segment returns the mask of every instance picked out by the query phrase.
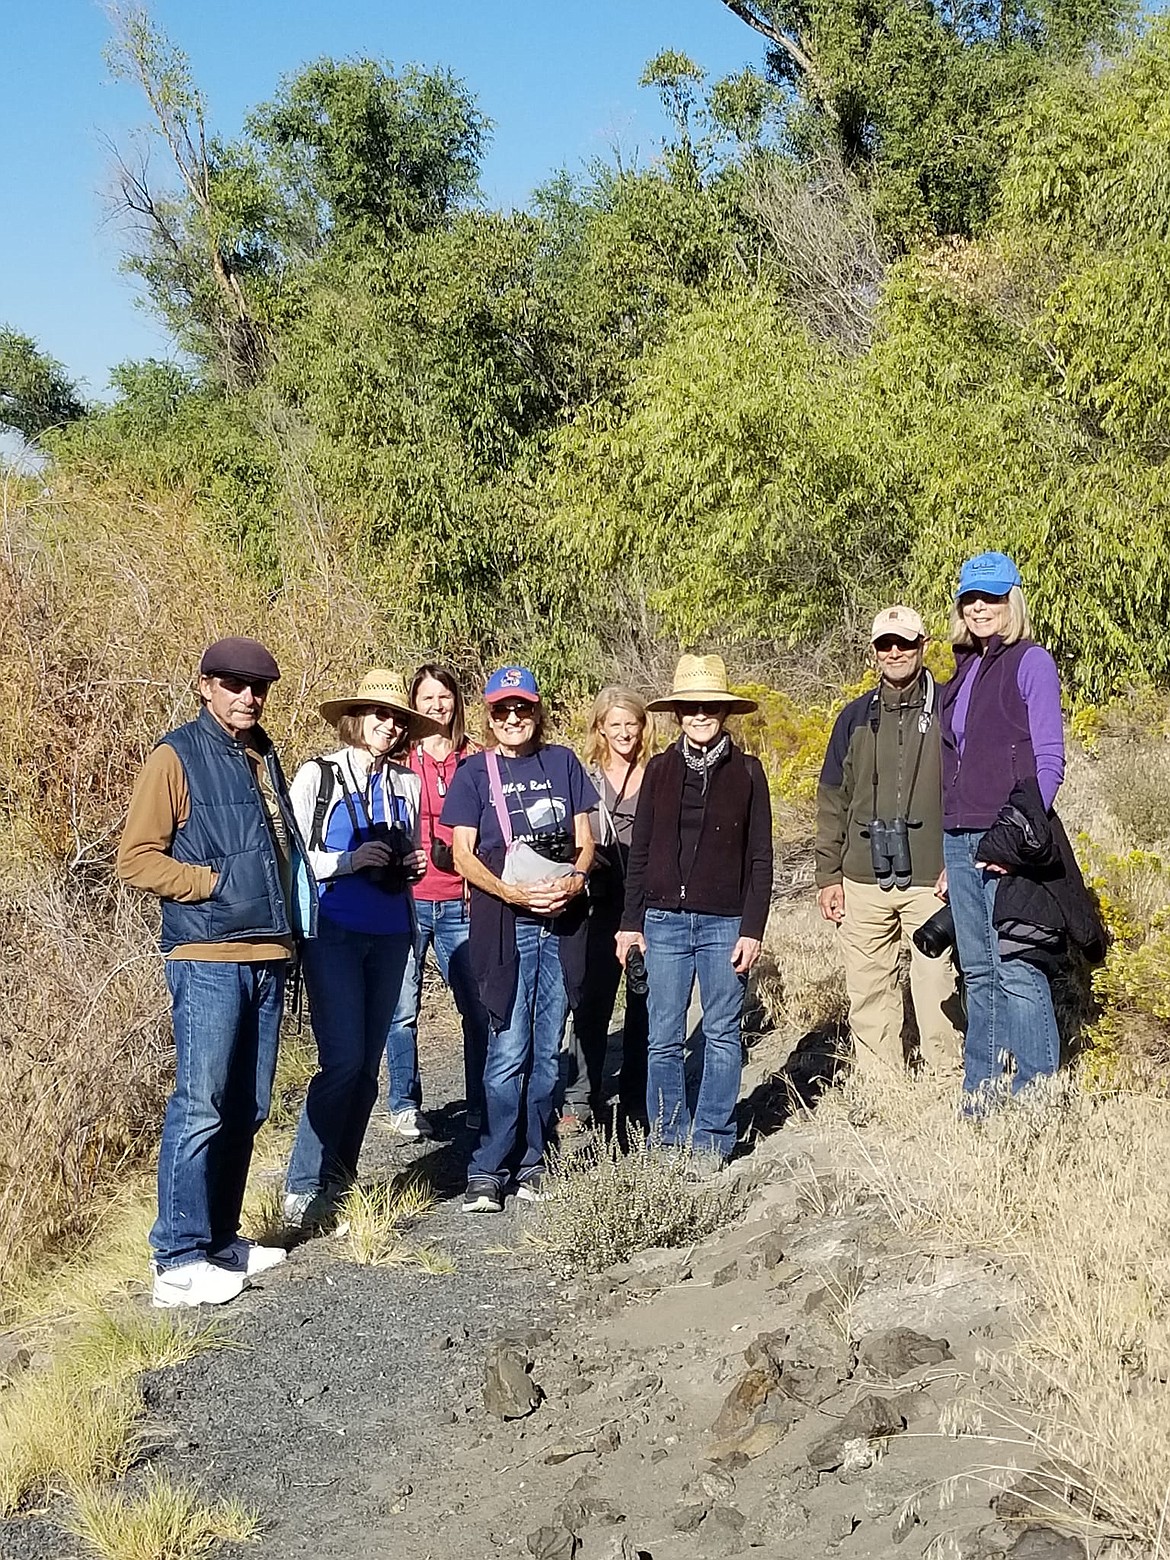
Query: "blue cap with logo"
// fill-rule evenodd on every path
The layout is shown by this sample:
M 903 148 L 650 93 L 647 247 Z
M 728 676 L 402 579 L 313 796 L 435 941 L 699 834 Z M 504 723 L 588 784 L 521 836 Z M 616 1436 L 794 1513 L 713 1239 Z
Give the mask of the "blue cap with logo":
M 508 666 L 495 671 L 488 679 L 483 694 L 485 702 L 491 704 L 507 698 L 513 698 L 533 703 L 541 702 L 535 675 L 526 667 Z
M 963 564 L 956 593 L 956 600 L 969 592 L 981 591 L 991 595 L 1006 596 L 1011 589 L 1022 585 L 1022 578 L 1014 562 L 1001 552 L 989 551 L 972 557 Z

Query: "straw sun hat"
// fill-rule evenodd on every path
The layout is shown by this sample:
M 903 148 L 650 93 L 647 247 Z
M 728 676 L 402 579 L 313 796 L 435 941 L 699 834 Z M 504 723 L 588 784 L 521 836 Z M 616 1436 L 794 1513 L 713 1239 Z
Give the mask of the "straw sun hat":
M 401 717 L 408 727 L 410 741 L 414 742 L 428 735 L 441 734 L 444 729 L 441 723 L 414 711 L 411 707 L 404 679 L 396 672 L 384 669 L 372 669 L 363 676 L 355 694 L 325 701 L 320 707 L 320 714 L 330 725 L 336 725 L 342 716 L 355 710 L 372 706 L 388 707 Z
M 683 655 L 677 663 L 671 692 L 649 702 L 646 707 L 650 711 L 668 711 L 685 704 L 718 704 L 726 708 L 728 714 L 740 714 L 754 712 L 759 707 L 755 701 L 738 697 L 729 691 L 726 668 L 723 659 L 717 655 Z

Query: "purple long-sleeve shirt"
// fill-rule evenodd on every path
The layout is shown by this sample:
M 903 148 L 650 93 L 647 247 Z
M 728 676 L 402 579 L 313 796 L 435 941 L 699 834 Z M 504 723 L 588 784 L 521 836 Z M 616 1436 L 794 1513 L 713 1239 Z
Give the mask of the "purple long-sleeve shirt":
M 1036 779 L 1045 807 L 1051 808 L 1065 773 L 1065 752 L 1059 676 L 1053 656 L 1041 646 L 1032 644 L 1022 655 L 1017 670 L 1017 686 L 1025 705 L 1036 767 Z M 964 749 L 965 732 L 971 693 L 981 660 L 974 655 L 954 702 L 951 720 L 952 731 L 961 757 Z

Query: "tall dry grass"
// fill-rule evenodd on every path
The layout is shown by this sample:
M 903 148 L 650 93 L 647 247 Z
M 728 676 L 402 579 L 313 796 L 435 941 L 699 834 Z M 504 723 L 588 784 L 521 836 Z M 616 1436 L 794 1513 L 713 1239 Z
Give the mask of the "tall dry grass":
M 1031 1302 L 1019 1320 L 1018 1349 L 994 1362 L 1008 1415 L 1013 1401 L 1035 1417 L 1037 1448 L 1059 1465 L 1088 1527 L 1133 1538 L 1158 1557 L 1170 1553 L 1170 1204 L 1170 1102 L 1144 1095 L 1093 1096 L 1067 1076 L 976 1126 L 956 1113 L 955 1100 L 929 1084 L 893 1075 L 879 1079 L 856 1079 L 821 1103 L 819 1119 L 838 1147 L 845 1139 L 857 1174 L 879 1193 L 896 1224 L 919 1244 L 947 1252 L 985 1251 L 1005 1259 L 1022 1278 Z
M 0 1270 L 9 1299 L 50 1252 L 65 1252 L 95 1226 L 108 1191 L 151 1151 L 157 1139 L 170 1062 L 168 1009 L 156 947 L 157 909 L 114 885 L 112 863 L 136 772 L 160 735 L 195 712 L 194 675 L 199 653 L 210 640 L 233 631 L 252 634 L 269 644 L 286 671 L 269 705 L 269 725 L 291 766 L 326 738 L 315 707 L 324 694 L 348 683 L 373 659 L 398 663 L 394 612 L 369 599 L 340 567 L 289 537 L 290 571 L 281 591 L 267 593 L 205 529 L 181 494 L 160 503 L 55 478 L 52 492 L 0 477 L 0 740 L 0 1131 Z

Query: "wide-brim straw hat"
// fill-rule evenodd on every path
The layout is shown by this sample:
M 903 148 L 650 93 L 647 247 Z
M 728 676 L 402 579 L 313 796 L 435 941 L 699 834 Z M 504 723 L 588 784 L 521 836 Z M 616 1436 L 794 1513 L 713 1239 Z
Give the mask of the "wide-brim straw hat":
M 363 676 L 355 694 L 327 700 L 320 705 L 320 713 L 324 720 L 335 726 L 343 715 L 358 709 L 371 706 L 381 706 L 390 708 L 400 715 L 407 726 L 410 742 L 418 741 L 425 736 L 443 734 L 444 728 L 441 723 L 412 709 L 404 679 L 396 672 L 385 669 L 372 669 Z
M 723 659 L 717 655 L 683 655 L 677 663 L 671 692 L 649 702 L 646 707 L 649 711 L 668 711 L 687 703 L 719 704 L 725 707 L 729 714 L 751 713 L 759 707 L 755 701 L 737 696 L 729 690 L 726 668 Z

